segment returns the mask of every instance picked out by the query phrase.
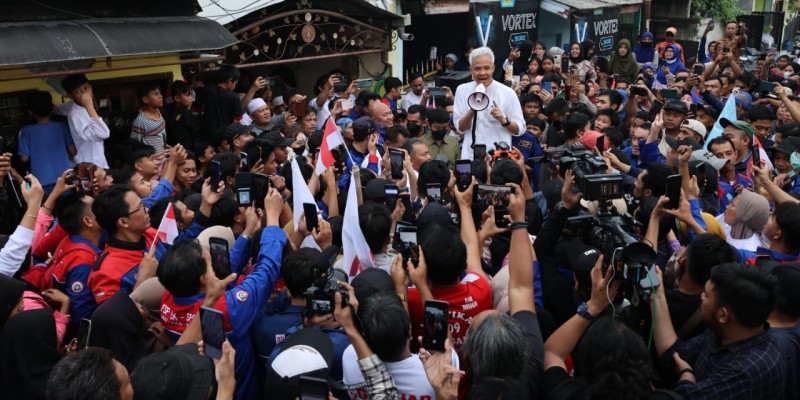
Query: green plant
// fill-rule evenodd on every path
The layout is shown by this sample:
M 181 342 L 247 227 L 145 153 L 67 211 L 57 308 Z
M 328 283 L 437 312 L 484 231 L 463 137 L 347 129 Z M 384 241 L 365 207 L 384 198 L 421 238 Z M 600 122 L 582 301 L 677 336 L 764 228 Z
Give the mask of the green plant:
M 745 13 L 745 11 L 739 8 L 736 0 L 692 0 L 692 14 L 699 17 L 707 16 L 709 11 L 716 21 L 730 21 L 735 20 L 737 16 Z

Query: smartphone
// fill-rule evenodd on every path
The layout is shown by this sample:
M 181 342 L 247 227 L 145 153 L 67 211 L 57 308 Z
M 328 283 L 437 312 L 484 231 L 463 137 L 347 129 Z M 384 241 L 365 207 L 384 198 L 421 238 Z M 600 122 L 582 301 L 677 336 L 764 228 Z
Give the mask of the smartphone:
M 715 22 L 712 18 L 711 21 L 710 19 L 707 25 L 708 28 L 713 29 Z
M 81 191 L 86 194 L 91 195 L 93 194 L 93 181 L 92 167 L 95 164 L 89 163 L 80 163 L 75 167 L 78 178 Z
M 670 75 L 666 75 L 666 81 L 668 86 L 674 86 L 675 84 L 675 75 L 669 74 Z
M 334 92 L 339 93 L 346 91 L 350 83 L 350 81 L 347 76 L 340 76 L 338 82 L 333 85 Z
M 368 88 L 372 87 L 373 79 L 369 78 L 364 78 L 366 79 L 360 79 L 356 80 L 357 84 L 357 88 L 362 89 Z
M 347 112 L 353 108 L 353 104 L 351 100 L 347 99 L 343 99 L 341 102 L 341 107 L 343 111 L 343 112 Z
M 398 150 L 394 149 L 390 149 L 390 157 L 391 175 L 392 179 L 401 179 L 403 176 L 403 169 L 404 153 Z
M 552 82 L 548 81 L 542 81 L 542 89 L 552 94 Z
M 251 173 L 251 196 L 253 205 L 257 208 L 264 209 L 264 199 L 271 183 L 269 178 L 267 175 L 255 173 Z
M 724 54 L 725 53 L 729 53 L 731 51 L 730 47 L 724 46 L 722 50 Z
M 458 189 L 462 192 L 466 190 L 470 185 L 472 181 L 472 160 L 463 159 L 461 160 L 456 160 L 455 165 L 456 182 Z
M 554 55 L 553 57 L 554 65 L 557 67 L 563 69 L 561 70 L 566 70 L 566 68 L 562 67 L 562 57 L 559 53 L 559 55 Z
M 596 142 L 596 149 L 602 154 L 605 150 L 605 135 L 601 135 L 597 137 Z
M 690 113 L 695 116 L 697 112 L 698 106 L 696 103 L 692 103 L 689 108 Z
M 316 230 L 319 228 L 318 219 L 317 208 L 316 204 L 312 203 L 303 203 L 303 207 L 306 223 L 307 231 L 311 232 L 312 230 Z
M 637 95 L 641 97 L 646 97 L 648 96 L 647 91 L 649 91 L 645 88 L 637 86 L 632 86 L 631 89 L 632 94 Z
M 306 110 L 306 105 L 305 101 L 300 101 L 298 102 L 291 102 L 290 107 L 290 111 L 293 115 L 299 119 L 303 118 L 305 116 Z
M 756 145 L 754 140 L 751 140 L 750 147 L 750 151 L 752 155 L 752 159 L 753 165 L 755 165 L 759 167 L 761 166 L 759 147 Z
M 215 160 L 210 160 L 208 167 L 208 172 L 211 179 L 210 184 L 213 191 L 217 189 L 222 178 L 221 173 L 221 165 L 219 161 Z
M 659 115 L 662 109 L 664 104 L 663 102 L 658 100 L 654 100 L 650 111 L 650 121 L 653 121 L 657 115 Z
M 770 93 L 774 90 L 775 86 L 775 84 L 771 82 L 765 80 L 761 80 L 759 84 L 759 92 L 764 93 Z
M 327 400 L 330 388 L 327 380 L 307 375 L 302 375 L 299 377 L 300 397 L 301 400 Z
M 473 148 L 473 160 L 484 160 L 486 155 L 486 145 L 484 144 L 475 144 Z
M 252 174 L 249 172 L 238 172 L 235 176 L 235 182 L 238 201 L 238 205 L 241 207 L 250 207 L 252 204 L 252 198 L 251 194 L 252 184 Z
M 697 63 L 699 64 L 694 64 L 693 69 L 693 73 L 696 75 L 703 75 L 705 68 L 706 67 L 702 64 L 701 64 Z
M 417 263 L 419 251 L 418 252 L 417 234 L 416 227 L 412 226 L 404 226 L 398 227 L 399 231 L 395 233 L 397 238 L 395 242 L 395 249 L 402 255 L 404 262 L 410 261 L 415 264 Z
M 774 58 L 777 54 L 777 49 L 775 48 L 770 48 L 768 51 L 768 56 L 770 56 Z
M 437 55 L 438 51 L 437 47 L 432 47 L 434 46 L 430 47 L 429 58 L 429 60 L 434 61 L 437 59 Z
M 436 202 L 440 204 L 444 204 L 442 197 L 441 189 L 441 185 L 437 183 L 428 183 L 426 186 L 426 191 L 429 202 L 430 201 Z
M 662 89 L 661 93 L 663 98 L 673 100 L 677 100 L 678 98 L 678 90 L 676 89 Z
M 77 339 L 78 337 L 77 350 L 83 350 L 89 346 L 90 337 L 92 325 L 92 321 L 90 319 L 82 318 L 79 323 Z
M 478 184 L 473 198 L 474 210 L 479 213 L 478 215 L 482 214 L 491 205 L 496 206 L 501 206 L 507 209 L 509 202 L 509 197 L 513 190 L 511 187 L 498 185 L 484 184 Z
M 396 185 L 391 185 L 387 184 L 384 188 L 385 199 L 385 203 L 390 212 L 390 213 L 394 211 L 396 207 L 398 198 L 399 190 Z
M 240 166 L 239 171 L 242 172 L 250 172 L 250 163 L 248 154 L 245 152 L 240 152 Z
M 678 174 L 669 176 L 667 180 L 666 195 L 669 199 L 664 208 L 667 209 L 675 209 L 679 208 L 680 203 L 681 185 L 682 178 L 680 174 Z
M 444 351 L 449 327 L 449 305 L 446 301 L 430 300 L 426 300 L 424 304 L 424 322 L 423 341 L 422 346 L 427 350 Z
M 494 211 L 495 225 L 499 228 L 509 228 L 510 222 L 505 218 L 508 214 L 507 209 L 501 205 L 494 206 Z
M 209 237 L 209 248 L 214 271 L 226 273 L 225 276 L 231 273 L 229 246 L 227 240 L 219 237 Z
M 224 317 L 222 312 L 213 308 L 202 306 L 200 310 L 201 325 L 205 354 L 214 359 L 221 359 L 222 355 L 222 346 L 225 340 Z

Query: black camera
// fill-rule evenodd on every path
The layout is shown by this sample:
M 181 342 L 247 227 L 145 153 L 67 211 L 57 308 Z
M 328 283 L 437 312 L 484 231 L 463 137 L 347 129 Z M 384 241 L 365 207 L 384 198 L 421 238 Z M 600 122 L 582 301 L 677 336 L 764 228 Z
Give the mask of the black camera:
M 559 173 L 563 177 L 568 169 L 571 169 L 578 187 L 583 195 L 584 199 L 590 201 L 603 201 L 621 198 L 623 195 L 621 188 L 622 182 L 622 177 L 618 174 L 611 174 L 605 173 L 607 167 L 604 161 L 598 157 L 592 152 L 581 145 L 574 145 L 572 150 L 567 150 L 559 159 Z
M 338 246 L 332 245 L 324 250 L 314 261 L 313 271 L 317 278 L 312 286 L 308 288 L 304 294 L 306 301 L 306 315 L 320 315 L 333 314 L 335 307 L 335 293 L 339 292 L 342 297 L 342 307 L 346 307 L 349 302 L 349 292 L 344 288 L 339 286 L 338 282 L 348 282 L 348 275 L 343 271 L 333 268 L 339 250 Z

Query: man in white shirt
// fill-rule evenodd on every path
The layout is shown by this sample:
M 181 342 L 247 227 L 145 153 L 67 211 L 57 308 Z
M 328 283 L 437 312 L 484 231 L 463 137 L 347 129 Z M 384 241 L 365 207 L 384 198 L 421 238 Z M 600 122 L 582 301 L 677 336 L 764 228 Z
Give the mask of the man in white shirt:
M 478 84 L 483 84 L 490 103 L 488 107 L 481 111 L 477 111 L 477 125 L 474 142 L 478 144 L 485 144 L 488 150 L 494 149 L 494 142 L 503 141 L 510 144 L 513 136 L 518 136 L 524 133 L 526 126 L 519 100 L 513 89 L 493 80 L 492 76 L 495 70 L 495 58 L 492 50 L 487 47 L 481 47 L 471 51 L 469 59 L 473 81 L 459 85 L 456 91 L 453 112 L 454 122 L 458 131 L 464 134 L 464 139 L 461 154 L 461 159 L 473 159 L 473 143 L 472 130 L 473 118 L 476 112 L 471 109 L 467 103 L 468 98 L 475 90 Z
M 420 73 L 414 73 L 409 79 L 410 90 L 402 97 L 402 108 L 407 110 L 414 105 L 420 105 L 426 108 L 428 96 L 428 92 L 425 89 L 425 81 L 423 75 Z
M 59 104 L 54 108 L 57 114 L 67 116 L 69 126 L 74 143 L 77 149 L 77 153 L 74 158 L 75 163 L 88 162 L 103 168 L 109 168 L 105 157 L 103 141 L 111 135 L 109 129 L 94 107 L 92 86 L 84 74 L 67 76 L 61 83 L 63 88 L 73 102 Z

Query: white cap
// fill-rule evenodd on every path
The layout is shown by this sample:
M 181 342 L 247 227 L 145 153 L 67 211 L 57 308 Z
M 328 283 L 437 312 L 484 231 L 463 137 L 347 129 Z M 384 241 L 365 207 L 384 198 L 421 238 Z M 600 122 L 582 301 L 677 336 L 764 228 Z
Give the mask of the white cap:
M 247 110 L 248 114 L 252 114 L 263 107 L 267 106 L 266 102 L 261 98 L 254 98 L 249 102 L 247 106 Z
M 285 104 L 282 96 L 277 96 L 272 99 L 272 105 L 273 107 L 277 107 Z
M 699 121 L 694 119 L 687 119 L 683 121 L 681 126 L 693 131 L 701 136 L 705 140 L 707 136 L 707 130 L 705 126 Z
M 295 345 L 281 352 L 275 358 L 271 364 L 273 370 L 281 377 L 288 378 L 323 369 L 328 368 L 328 365 L 322 355 L 315 348 L 305 345 Z

